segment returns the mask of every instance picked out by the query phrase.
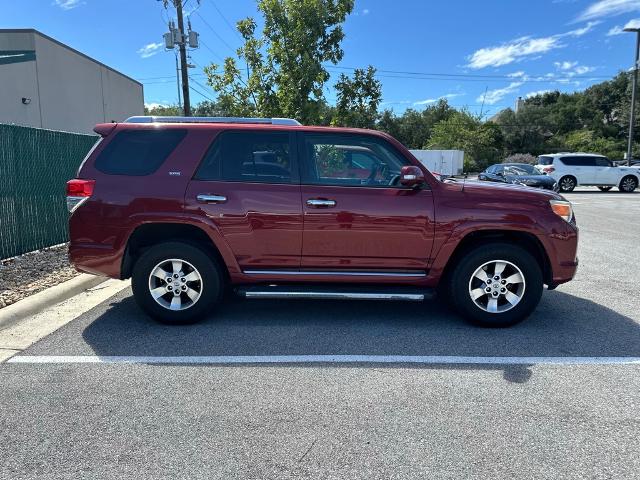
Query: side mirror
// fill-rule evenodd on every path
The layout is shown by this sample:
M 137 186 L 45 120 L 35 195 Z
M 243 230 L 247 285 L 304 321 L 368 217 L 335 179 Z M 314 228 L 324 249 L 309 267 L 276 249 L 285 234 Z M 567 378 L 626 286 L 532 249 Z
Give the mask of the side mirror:
M 419 187 L 425 183 L 424 175 L 421 169 L 415 166 L 403 166 L 400 173 L 400 178 L 399 183 L 403 186 L 413 188 Z

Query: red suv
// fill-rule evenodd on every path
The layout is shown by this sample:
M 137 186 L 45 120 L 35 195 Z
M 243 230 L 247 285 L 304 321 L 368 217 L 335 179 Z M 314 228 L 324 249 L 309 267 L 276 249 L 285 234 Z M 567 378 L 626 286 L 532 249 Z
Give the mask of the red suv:
M 94 130 L 102 137 L 81 165 L 77 178 L 68 182 L 67 191 L 70 212 L 70 259 L 80 271 L 122 279 L 131 277 L 134 295 L 141 309 L 162 322 L 188 323 L 204 316 L 231 290 L 250 298 L 293 298 L 422 300 L 438 292 L 463 316 L 483 326 L 508 326 L 530 315 L 540 300 L 544 283 L 551 289 L 575 276 L 578 232 L 570 203 L 557 194 L 516 185 L 497 185 L 459 180 L 439 181 L 400 143 L 385 133 L 368 130 L 303 126 L 291 119 L 133 117 L 121 124 L 98 124 Z

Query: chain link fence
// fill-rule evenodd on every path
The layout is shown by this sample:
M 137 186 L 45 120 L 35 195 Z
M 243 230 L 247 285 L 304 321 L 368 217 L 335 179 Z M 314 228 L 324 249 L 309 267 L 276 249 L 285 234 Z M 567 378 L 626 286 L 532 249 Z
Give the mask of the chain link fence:
M 0 259 L 6 258 L 67 241 L 68 237 L 68 214 L 65 202 L 65 185 L 67 180 L 74 178 L 81 161 L 97 140 L 97 136 L 40 129 L 21 126 L 0 124 Z

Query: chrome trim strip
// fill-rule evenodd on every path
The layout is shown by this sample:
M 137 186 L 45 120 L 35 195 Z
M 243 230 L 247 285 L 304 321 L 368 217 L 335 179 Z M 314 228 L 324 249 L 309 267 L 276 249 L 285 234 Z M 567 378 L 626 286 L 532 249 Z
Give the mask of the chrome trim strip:
M 305 271 L 283 270 L 246 270 L 242 273 L 249 275 L 280 275 L 303 276 L 351 276 L 364 277 L 368 276 L 379 277 L 392 277 L 415 278 L 423 278 L 428 275 L 424 272 L 409 273 L 399 272 L 376 272 L 354 271 Z
M 267 298 L 284 299 L 305 298 L 328 299 L 346 299 L 369 300 L 393 300 L 420 301 L 424 301 L 424 294 L 383 293 L 346 292 L 317 292 L 309 291 L 307 292 L 293 291 L 288 292 L 284 291 L 271 291 L 267 290 L 263 291 L 249 290 L 241 293 L 247 298 Z

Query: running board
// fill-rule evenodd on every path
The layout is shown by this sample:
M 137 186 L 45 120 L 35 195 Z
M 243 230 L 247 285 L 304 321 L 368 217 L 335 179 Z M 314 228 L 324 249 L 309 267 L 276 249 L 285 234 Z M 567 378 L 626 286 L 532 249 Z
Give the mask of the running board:
M 434 290 L 406 287 L 372 288 L 368 287 L 340 286 L 272 286 L 261 285 L 240 287 L 235 290 L 239 295 L 249 298 L 294 299 L 321 299 L 344 300 L 387 300 L 420 301 L 433 298 L 435 294 Z

